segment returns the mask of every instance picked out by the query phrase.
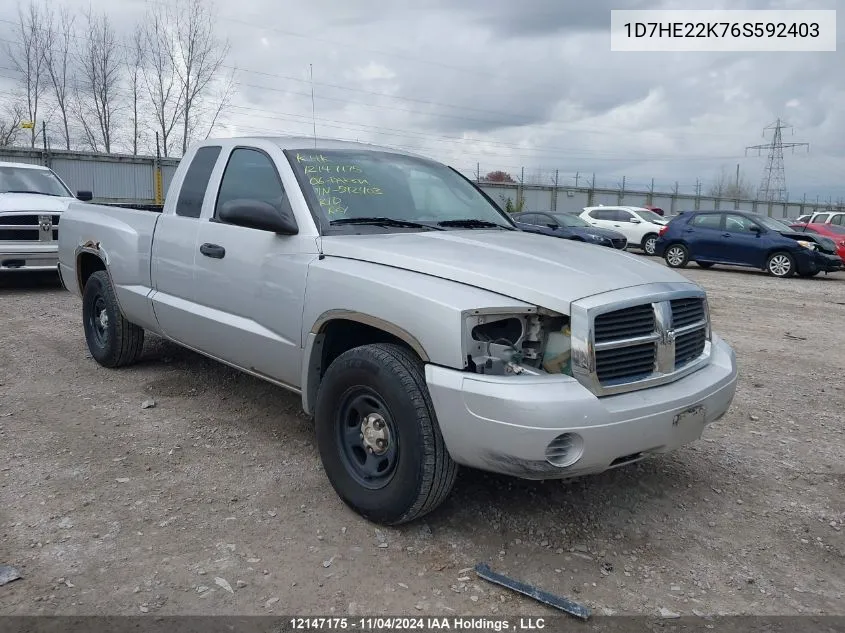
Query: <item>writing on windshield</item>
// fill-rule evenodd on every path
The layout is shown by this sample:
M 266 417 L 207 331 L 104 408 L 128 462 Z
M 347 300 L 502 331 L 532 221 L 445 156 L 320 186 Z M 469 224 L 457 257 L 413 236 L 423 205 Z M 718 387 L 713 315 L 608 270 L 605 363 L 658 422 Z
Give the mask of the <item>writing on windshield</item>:
M 510 226 L 501 211 L 464 178 L 446 166 L 431 160 L 386 151 L 355 148 L 338 150 L 294 150 L 287 153 L 299 179 L 313 195 L 308 196 L 311 209 L 329 221 L 379 217 L 406 222 L 430 224 L 452 221 L 490 222 L 503 226 Z
M 320 207 L 324 209 L 329 216 L 343 215 L 350 209 L 346 201 L 346 196 L 377 196 L 384 195 L 381 187 L 374 185 L 366 176 L 361 165 L 353 164 L 337 163 L 323 153 L 316 153 L 310 154 L 297 151 L 295 158 L 297 163 L 302 165 L 302 169 L 317 197 Z

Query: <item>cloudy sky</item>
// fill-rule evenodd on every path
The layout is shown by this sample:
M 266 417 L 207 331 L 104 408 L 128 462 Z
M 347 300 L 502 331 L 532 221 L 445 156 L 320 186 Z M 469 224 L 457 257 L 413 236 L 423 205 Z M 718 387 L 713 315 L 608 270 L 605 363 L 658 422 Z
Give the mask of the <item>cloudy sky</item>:
M 343 0 L 217 0 L 219 33 L 231 41 L 228 66 L 237 68 L 238 92 L 217 135 L 312 133 L 309 65 L 313 65 L 317 134 L 408 148 L 448 162 L 466 172 L 503 170 L 549 181 L 558 168 L 561 182 L 570 184 L 595 172 L 598 185 L 616 185 L 625 175 L 628 188 L 646 188 L 654 177 L 655 189 L 693 191 L 698 178 L 706 187 L 722 168 L 733 174 L 738 163 L 744 176 L 755 188 L 762 176 L 766 157 L 744 152 L 747 145 L 764 143 L 763 128 L 782 116 L 795 128 L 783 140 L 810 142 L 810 152 L 786 153 L 787 185 L 792 199 L 845 198 L 845 28 L 838 28 L 838 53 L 627 53 L 610 51 L 610 8 L 836 8 L 836 0 L 616 0 Z M 141 18 L 150 0 L 89 0 L 95 9 L 108 11 L 119 29 L 128 31 Z M 0 2 L 0 39 L 14 39 L 15 1 Z M 14 78 L 5 51 L 0 47 L 0 91 L 9 91 Z M 70 0 L 53 0 L 54 5 L 83 6 Z

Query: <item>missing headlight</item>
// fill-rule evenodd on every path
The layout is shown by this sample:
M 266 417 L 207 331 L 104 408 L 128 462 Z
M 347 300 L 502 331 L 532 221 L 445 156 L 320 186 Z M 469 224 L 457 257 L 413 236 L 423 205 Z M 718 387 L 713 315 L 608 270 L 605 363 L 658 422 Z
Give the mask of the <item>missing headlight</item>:
M 512 314 L 473 316 L 467 320 L 468 332 L 467 369 L 472 372 L 497 375 L 518 374 L 529 374 L 538 375 L 546 373 L 571 375 L 569 317 L 543 310 L 536 312 L 517 315 Z

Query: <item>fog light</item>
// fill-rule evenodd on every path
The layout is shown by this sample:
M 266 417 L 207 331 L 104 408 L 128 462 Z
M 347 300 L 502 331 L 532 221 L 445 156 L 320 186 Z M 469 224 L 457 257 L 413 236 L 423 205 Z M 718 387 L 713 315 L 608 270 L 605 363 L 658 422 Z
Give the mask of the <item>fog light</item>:
M 581 458 L 583 451 L 583 440 L 581 436 L 575 433 L 565 433 L 558 436 L 549 443 L 545 452 L 546 461 L 555 466 L 560 468 L 571 466 Z

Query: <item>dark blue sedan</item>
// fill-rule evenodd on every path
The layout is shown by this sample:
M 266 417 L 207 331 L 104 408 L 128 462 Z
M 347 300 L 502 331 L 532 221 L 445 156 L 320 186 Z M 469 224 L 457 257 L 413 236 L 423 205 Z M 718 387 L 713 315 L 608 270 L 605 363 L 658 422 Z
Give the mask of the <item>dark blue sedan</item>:
M 513 219 L 519 229 L 530 232 L 620 249 L 625 249 L 628 241 L 624 235 L 616 231 L 594 227 L 575 214 L 550 212 L 522 212 L 511 214 Z
M 681 268 L 692 260 L 705 269 L 717 264 L 752 267 L 763 270 L 776 277 L 790 277 L 796 273 L 805 277 L 840 270 L 843 265 L 842 259 L 832 253 L 826 253 L 824 244 L 814 236 L 798 232 L 773 218 L 743 211 L 684 211 L 661 230 L 656 245 L 655 254 L 663 257 L 670 267 Z

